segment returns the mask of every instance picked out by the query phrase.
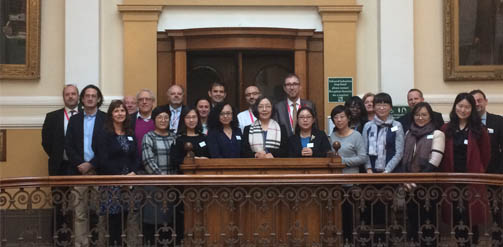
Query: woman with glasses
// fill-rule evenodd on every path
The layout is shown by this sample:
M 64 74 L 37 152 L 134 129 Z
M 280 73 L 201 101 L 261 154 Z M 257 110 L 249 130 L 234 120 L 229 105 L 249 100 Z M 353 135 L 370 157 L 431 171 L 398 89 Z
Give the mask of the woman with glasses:
M 206 143 L 206 136 L 202 132 L 201 125 L 199 120 L 199 116 L 195 108 L 188 106 L 182 110 L 181 117 L 180 125 L 178 135 L 179 135 L 176 139 L 176 143 L 173 147 L 171 151 L 171 157 L 173 157 L 174 164 L 178 166 L 183 163 L 183 161 L 187 153 L 185 149 L 185 143 L 192 143 L 192 151 L 194 154 L 196 159 L 207 158 L 209 157 L 208 147 Z
M 289 157 L 326 157 L 329 150 L 330 152 L 330 144 L 327 136 L 324 132 L 319 130 L 315 122 L 315 115 L 312 109 L 308 107 L 302 107 L 299 111 L 297 115 L 297 123 L 295 129 L 295 134 L 291 136 L 288 140 L 288 145 Z
M 211 159 L 212 158 L 241 158 L 241 149 L 242 135 L 237 118 L 236 110 L 228 103 L 218 103 L 211 111 L 209 116 L 208 123 L 209 129 L 207 139 L 207 143 Z
M 364 104 L 362 100 L 359 96 L 354 96 L 345 102 L 345 108 L 349 109 L 351 114 L 350 118 L 349 127 L 361 133 L 362 133 L 363 126 L 364 126 L 367 121 L 368 123 L 368 117 L 366 109 Z
M 155 130 L 149 132 L 143 137 L 142 146 L 142 160 L 147 173 L 153 175 L 170 175 L 179 173 L 179 167 L 170 160 L 170 151 L 175 141 L 175 134 L 169 131 L 171 112 L 168 106 L 158 106 L 152 112 L 151 117 L 154 121 L 155 126 Z M 156 240 L 155 236 L 163 226 L 165 224 L 172 226 L 176 214 L 172 205 L 168 205 L 168 210 L 163 210 L 163 204 L 162 200 L 152 196 L 152 198 L 147 202 L 143 208 L 143 233 L 145 236 L 145 242 L 155 246 Z M 148 186 L 144 190 L 151 195 L 158 194 L 163 192 L 160 187 Z M 158 241 L 165 239 L 172 238 L 170 233 L 161 231 Z
M 253 123 L 245 127 L 243 137 L 243 157 L 267 158 L 286 157 L 287 153 L 287 134 L 285 126 L 281 125 L 272 118 L 274 111 L 272 101 L 267 97 L 260 97 L 252 108 L 253 115 L 258 119 Z
M 415 105 L 411 111 L 412 115 L 413 121 L 405 137 L 404 154 L 402 159 L 401 166 L 404 172 L 418 173 L 429 172 L 434 172 L 438 167 L 442 159 L 445 145 L 445 136 L 442 131 L 436 130 L 436 126 L 432 121 L 433 111 L 430 105 L 425 102 L 420 102 Z M 429 200 L 431 207 L 427 209 L 421 206 L 426 203 L 424 199 L 418 197 L 416 198 L 412 197 L 407 203 L 407 213 L 408 217 L 407 226 L 408 239 L 414 239 L 419 242 L 418 234 L 421 225 L 427 224 L 426 221 L 435 222 L 436 217 L 438 198 Z M 419 193 L 430 194 L 427 192 L 434 189 L 426 184 L 419 188 Z M 406 183 L 404 188 L 408 191 L 416 187 L 416 183 Z
M 380 93 L 374 96 L 374 106 L 375 116 L 373 120 L 366 123 L 363 130 L 362 134 L 367 155 L 369 156 L 366 166 L 367 173 L 389 173 L 393 171 L 401 161 L 403 155 L 404 141 L 404 134 L 401 124 L 393 119 L 392 115 L 390 115 L 392 107 L 392 100 L 390 95 L 386 93 Z

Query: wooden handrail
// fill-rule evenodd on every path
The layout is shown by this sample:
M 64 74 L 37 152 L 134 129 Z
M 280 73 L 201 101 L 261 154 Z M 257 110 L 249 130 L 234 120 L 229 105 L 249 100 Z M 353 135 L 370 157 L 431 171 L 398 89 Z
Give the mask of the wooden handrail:
M 39 187 L 62 186 L 89 185 L 185 185 L 200 186 L 223 185 L 310 185 L 337 184 L 397 184 L 409 182 L 420 183 L 447 184 L 463 183 L 466 184 L 481 184 L 503 186 L 503 175 L 491 174 L 467 173 L 394 173 L 390 174 L 283 174 L 279 175 L 275 174 L 239 175 L 149 175 L 127 176 L 56 176 L 34 177 L 24 177 L 6 178 L 0 179 L 0 189 L 24 187 Z

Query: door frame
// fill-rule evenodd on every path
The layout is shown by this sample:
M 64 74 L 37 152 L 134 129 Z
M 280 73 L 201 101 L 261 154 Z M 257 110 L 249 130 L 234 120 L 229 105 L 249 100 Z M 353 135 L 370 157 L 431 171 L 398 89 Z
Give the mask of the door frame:
M 324 79 L 323 33 L 308 29 L 266 28 L 242 28 L 230 27 L 226 28 L 206 28 L 175 30 L 168 30 L 157 33 L 157 91 L 158 105 L 168 104 L 165 94 L 170 86 L 176 84 L 185 89 L 187 85 L 187 52 L 191 51 L 216 50 L 286 50 L 294 52 L 294 71 L 299 77 L 302 88 L 300 97 L 312 100 L 316 105 L 324 106 Z M 325 127 L 322 110 L 317 118 L 321 128 Z M 183 102 L 187 103 L 186 96 Z
M 187 82 L 187 51 L 210 50 L 290 50 L 294 52 L 294 73 L 298 75 L 301 83 L 302 89 L 300 95 L 304 99 L 308 94 L 308 84 L 307 61 L 308 39 L 312 38 L 315 34 L 314 29 L 259 28 L 206 28 L 175 30 L 168 30 L 158 33 L 158 98 L 161 99 L 169 86 L 175 84 L 182 86 L 182 88 L 186 88 Z M 167 73 L 165 65 L 172 66 L 171 73 Z

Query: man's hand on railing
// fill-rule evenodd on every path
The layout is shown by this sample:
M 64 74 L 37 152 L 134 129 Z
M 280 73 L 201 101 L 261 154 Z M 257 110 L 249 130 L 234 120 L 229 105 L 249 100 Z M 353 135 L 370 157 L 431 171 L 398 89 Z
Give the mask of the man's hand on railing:
M 408 192 L 412 190 L 418 186 L 414 183 L 404 183 L 405 190 Z

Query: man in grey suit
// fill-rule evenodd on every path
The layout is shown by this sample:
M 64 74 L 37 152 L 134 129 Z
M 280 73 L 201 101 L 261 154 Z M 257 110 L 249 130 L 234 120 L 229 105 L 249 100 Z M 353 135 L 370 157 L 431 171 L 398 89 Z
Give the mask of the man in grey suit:
M 279 123 L 285 126 L 289 137 L 295 133 L 295 126 L 297 122 L 297 113 L 299 109 L 303 107 L 307 107 L 312 108 L 316 115 L 316 111 L 314 103 L 308 100 L 304 100 L 299 97 L 300 92 L 301 88 L 299 77 L 295 74 L 288 74 L 284 80 L 283 88 L 288 98 L 279 102 L 275 104 L 275 113 L 274 119 Z

